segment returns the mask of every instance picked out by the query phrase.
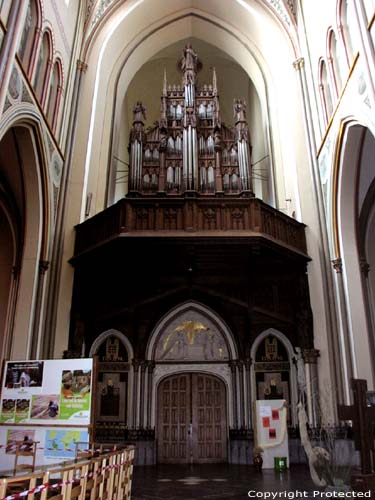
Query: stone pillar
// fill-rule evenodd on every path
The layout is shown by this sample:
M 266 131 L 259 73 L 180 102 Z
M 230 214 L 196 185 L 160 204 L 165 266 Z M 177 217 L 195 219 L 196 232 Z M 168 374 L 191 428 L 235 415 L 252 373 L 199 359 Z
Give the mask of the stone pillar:
M 42 308 L 44 291 L 45 285 L 44 287 L 45 276 L 50 264 L 50 261 L 41 260 L 39 263 L 39 270 L 37 286 L 36 295 L 34 314 L 32 330 L 32 335 L 30 348 L 29 355 L 30 359 L 39 359 L 39 333 L 41 321 Z
M 245 426 L 245 410 L 244 406 L 245 392 L 244 383 L 243 370 L 244 364 L 242 360 L 237 361 L 237 368 L 236 366 L 237 374 L 237 385 L 239 393 L 239 424 L 240 428 L 244 428 Z
M 302 352 L 305 368 L 306 390 L 309 425 L 315 427 L 319 424 L 321 415 L 319 413 L 319 385 L 317 363 L 318 358 L 320 355 L 320 351 L 313 348 L 305 348 Z
M 252 404 L 251 381 L 251 366 L 252 362 L 251 358 L 246 358 L 244 365 L 245 373 L 245 389 L 247 397 L 248 411 L 246 425 L 248 428 L 252 428 Z
M 138 397 L 139 374 L 140 361 L 138 359 L 134 359 L 132 360 L 133 368 L 133 372 L 134 376 L 133 381 L 132 412 L 133 414 L 132 417 L 132 427 L 137 429 L 138 425 L 138 419 L 137 421 L 139 404 Z
M 230 360 L 229 365 L 231 370 L 232 382 L 232 390 L 233 412 L 233 424 L 234 428 L 238 428 L 238 404 L 237 383 L 237 361 L 235 360 Z
M 26 0 L 18 0 L 11 3 L 10 11 L 7 26 L 7 30 L 3 39 L 0 51 L 0 79 L 1 83 L 0 90 L 0 115 L 1 117 L 10 78 L 19 42 L 19 38 L 22 30 L 28 3 Z
M 144 412 L 145 414 L 145 379 L 146 361 L 142 360 L 141 362 L 140 360 L 140 377 L 139 398 L 139 425 L 142 429 L 144 427 L 145 417 Z
M 155 362 L 153 361 L 147 361 L 147 376 L 148 380 L 147 387 L 147 396 L 146 405 L 147 419 L 145 425 L 146 429 L 151 427 L 151 419 L 152 415 L 151 414 L 152 408 L 153 386 L 153 374 L 155 367 Z
M 340 257 L 332 261 L 332 264 L 335 271 L 336 293 L 338 312 L 339 329 L 341 330 L 341 335 L 339 336 L 341 360 L 335 360 L 343 365 L 342 366 L 343 373 L 345 378 L 344 383 L 344 404 L 350 404 L 350 391 L 349 380 L 354 377 L 353 370 L 354 363 L 352 357 L 353 353 L 351 347 L 348 314 L 342 271 L 342 261 Z

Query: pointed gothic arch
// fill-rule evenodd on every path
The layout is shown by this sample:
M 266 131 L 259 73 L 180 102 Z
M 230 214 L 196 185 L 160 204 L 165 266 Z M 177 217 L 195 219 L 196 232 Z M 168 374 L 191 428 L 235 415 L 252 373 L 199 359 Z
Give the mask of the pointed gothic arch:
M 188 301 L 178 305 L 172 309 L 165 315 L 161 319 L 154 328 L 151 334 L 147 345 L 145 357 L 146 360 L 155 360 L 157 356 L 158 341 L 159 342 L 162 334 L 168 325 L 172 323 L 175 319 L 180 317 L 187 313 L 196 314 L 201 318 L 205 317 L 217 328 L 225 342 L 228 354 L 228 359 L 238 359 L 238 351 L 234 341 L 233 336 L 229 328 L 223 319 L 215 312 L 210 308 L 203 304 L 196 301 Z
M 134 358 L 134 353 L 132 345 L 126 335 L 119 331 L 115 329 L 110 329 L 103 332 L 95 339 L 90 348 L 89 357 L 93 357 L 98 351 L 101 345 L 110 337 L 114 337 L 120 340 L 127 350 L 129 362 Z
M 293 426 L 297 425 L 297 417 L 296 408 L 298 401 L 297 373 L 295 364 L 296 354 L 294 349 L 290 341 L 283 333 L 278 330 L 273 328 L 269 328 L 258 335 L 250 348 L 250 359 L 252 360 L 250 372 L 251 374 L 251 392 L 253 396 L 257 394 L 256 379 L 256 375 L 254 366 L 258 349 L 265 340 L 269 337 L 275 337 L 282 345 L 286 350 L 289 363 L 289 373 L 290 395 L 290 412 L 291 422 Z

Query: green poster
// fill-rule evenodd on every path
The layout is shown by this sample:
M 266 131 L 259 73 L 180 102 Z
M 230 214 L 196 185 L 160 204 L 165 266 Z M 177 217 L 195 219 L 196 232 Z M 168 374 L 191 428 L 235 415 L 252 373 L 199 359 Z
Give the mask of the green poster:
M 2 402 L 1 413 L 0 422 L 3 423 L 14 423 L 15 413 L 15 406 L 16 400 L 12 399 L 3 399 Z
M 78 420 L 85 419 L 89 416 L 90 410 L 90 403 L 91 399 L 90 394 L 91 370 L 66 370 L 62 371 L 59 420 L 70 420 L 74 418 Z
M 28 399 L 17 399 L 16 404 L 15 419 L 15 423 L 19 423 L 25 420 L 29 419 L 30 407 L 30 400 Z

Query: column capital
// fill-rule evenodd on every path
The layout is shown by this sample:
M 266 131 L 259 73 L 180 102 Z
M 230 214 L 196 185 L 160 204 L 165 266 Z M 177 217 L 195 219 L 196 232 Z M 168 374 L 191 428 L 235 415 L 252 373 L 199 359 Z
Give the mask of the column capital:
M 84 72 L 82 73 L 86 73 L 88 66 L 84 61 L 78 60 L 77 61 L 77 68 L 78 70 Z
M 155 361 L 153 360 L 146 360 L 146 362 L 145 362 L 147 366 L 149 374 L 150 373 L 152 373 L 154 371 L 155 367 Z
M 131 363 L 132 363 L 133 367 L 135 372 L 138 372 L 140 365 L 141 367 L 142 360 L 134 358 Z
M 248 357 L 250 358 L 245 358 L 244 363 L 246 370 L 249 371 L 251 367 L 253 361 L 252 358 Z
M 338 258 L 331 261 L 333 268 L 336 272 L 336 273 L 341 274 L 342 272 L 342 259 L 340 258 Z
M 299 57 L 295 62 L 294 60 L 293 65 L 296 71 L 297 71 L 301 70 L 304 66 L 305 62 L 303 57 Z
M 312 348 L 303 348 L 302 353 L 303 359 L 306 364 L 317 364 L 318 357 L 320 356 L 320 352 L 318 349 Z
M 40 260 L 39 263 L 39 273 L 42 275 L 44 275 L 49 268 L 50 262 L 51 261 L 44 260 Z
M 366 258 L 362 257 L 361 257 L 359 261 L 361 271 L 364 277 L 367 278 L 370 270 L 370 266 L 367 261 Z

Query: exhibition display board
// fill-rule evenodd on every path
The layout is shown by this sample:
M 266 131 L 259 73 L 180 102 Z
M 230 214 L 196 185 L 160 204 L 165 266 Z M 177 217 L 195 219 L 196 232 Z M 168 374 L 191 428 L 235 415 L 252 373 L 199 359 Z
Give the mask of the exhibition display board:
M 0 440 L 0 461 L 2 470 L 13 467 L 14 459 L 14 454 L 17 441 L 32 440 L 38 442 L 37 458 L 36 464 L 41 465 L 56 463 L 74 458 L 75 450 L 74 442 L 89 442 L 89 427 L 91 423 L 91 411 L 93 359 L 89 359 L 78 359 L 23 361 L 9 361 L 5 363 L 3 378 L 1 387 Z
M 255 403 L 255 421 L 256 425 L 255 432 L 255 446 L 262 449 L 263 468 L 268 469 L 274 468 L 275 462 L 275 457 L 285 457 L 289 466 L 288 436 L 287 431 L 287 409 L 285 400 L 257 400 Z

